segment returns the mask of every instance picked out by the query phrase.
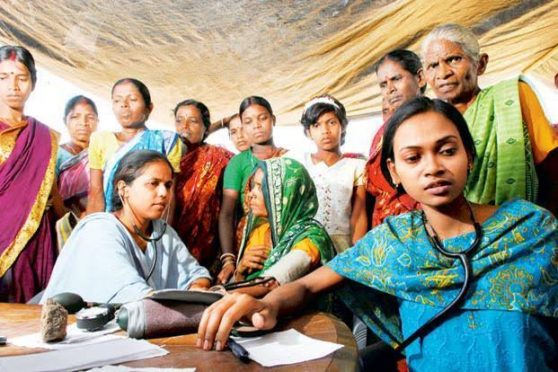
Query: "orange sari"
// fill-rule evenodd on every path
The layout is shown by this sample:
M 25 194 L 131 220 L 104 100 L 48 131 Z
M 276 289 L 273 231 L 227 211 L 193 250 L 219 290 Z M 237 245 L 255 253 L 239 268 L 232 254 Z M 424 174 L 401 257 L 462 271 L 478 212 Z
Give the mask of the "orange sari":
M 226 167 L 233 154 L 227 150 L 217 146 L 204 144 L 187 152 L 181 159 L 181 172 L 177 175 L 176 190 L 176 206 L 174 222 L 174 227 L 190 252 L 201 265 L 211 270 L 218 260 L 218 218 L 221 206 L 223 174 Z
M 374 199 L 374 204 L 371 218 L 372 224 L 372 228 L 380 224 L 389 216 L 408 212 L 418 208 L 419 204 L 408 195 L 395 189 L 388 180 L 386 180 L 381 170 L 381 153 L 385 123 L 379 129 L 374 138 L 370 150 L 370 156 L 365 169 L 367 179 L 366 184 L 367 191 Z

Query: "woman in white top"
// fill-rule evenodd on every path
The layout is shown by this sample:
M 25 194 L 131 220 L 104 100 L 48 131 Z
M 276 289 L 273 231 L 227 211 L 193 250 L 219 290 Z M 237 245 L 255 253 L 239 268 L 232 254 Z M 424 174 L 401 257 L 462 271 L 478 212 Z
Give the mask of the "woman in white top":
M 306 104 L 301 120 L 306 136 L 312 140 L 317 146 L 317 153 L 290 153 L 289 157 L 294 158 L 304 164 L 316 186 L 319 204 L 319 209 L 315 218 L 322 223 L 334 242 L 336 251 L 340 253 L 355 243 L 366 233 L 368 224 L 365 205 L 365 192 L 364 170 L 365 160 L 349 157 L 342 154 L 340 147 L 343 143 L 348 122 L 344 106 L 332 96 L 325 95 L 313 99 Z

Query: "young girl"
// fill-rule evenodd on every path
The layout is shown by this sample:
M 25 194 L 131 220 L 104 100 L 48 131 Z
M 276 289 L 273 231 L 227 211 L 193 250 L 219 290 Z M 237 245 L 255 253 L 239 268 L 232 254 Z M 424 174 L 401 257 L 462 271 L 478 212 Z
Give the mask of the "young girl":
M 229 280 L 234 271 L 236 258 L 234 251 L 236 240 L 235 232 L 238 230 L 235 218 L 235 211 L 245 211 L 244 204 L 245 187 L 248 179 L 254 170 L 259 160 L 263 160 L 284 155 L 288 151 L 275 146 L 273 139 L 273 128 L 275 124 L 275 117 L 268 101 L 261 97 L 252 96 L 244 99 L 239 107 L 239 114 L 244 131 L 251 143 L 250 149 L 234 156 L 230 161 L 225 171 L 223 189 L 223 200 L 219 217 L 219 234 L 222 252 L 221 258 L 222 269 L 217 278 L 217 283 L 223 283 Z M 238 224 L 242 229 L 242 223 Z
M 512 200 L 498 206 L 471 204 L 462 196 L 468 174 L 475 160 L 474 143 L 464 119 L 454 107 L 442 101 L 416 97 L 399 108 L 387 124 L 382 151 L 382 168 L 387 179 L 402 186 L 423 209 L 387 218 L 383 224 L 372 230 L 352 248 L 337 256 L 327 265 L 293 283 L 277 288 L 261 300 L 234 294 L 226 297 L 206 310 L 199 328 L 197 345 L 209 350 L 217 340 L 220 348 L 225 345 L 231 326 L 245 316 L 259 328 L 273 328 L 278 316 L 298 311 L 304 301 L 348 278 L 352 287 L 343 291 L 347 303 L 380 337 L 393 346 L 403 346 L 410 370 L 427 371 L 459 370 L 464 371 L 504 370 L 548 370 L 556 366 L 557 345 L 551 334 L 555 329 L 558 312 L 558 222 L 548 211 L 523 200 Z M 422 326 L 443 311 L 444 315 L 426 328 Z M 418 330 L 420 337 L 411 336 Z
M 248 293 L 259 296 L 263 295 L 276 286 L 288 283 L 304 275 L 330 260 L 334 255 L 333 244 L 324 228 L 313 219 L 319 207 L 315 187 L 305 168 L 297 161 L 286 158 L 275 158 L 259 162 L 251 180 L 251 187 L 248 197 L 250 211 L 239 252 L 239 257 L 234 279 L 238 281 L 260 277 L 273 277 L 273 283 L 251 289 Z
M 176 133 L 163 130 L 151 130 L 147 128 L 146 123 L 153 108 L 149 90 L 141 81 L 131 78 L 125 78 L 116 82 L 112 89 L 112 108 L 115 116 L 122 128 L 119 132 L 102 131 L 94 133 L 91 137 L 89 150 L 90 178 L 89 196 L 87 213 L 102 211 L 110 212 L 112 207 L 111 201 L 113 177 L 119 162 L 125 154 L 131 151 L 143 149 L 158 151 L 166 155 L 173 166 L 174 172 L 180 172 L 181 146 Z M 172 212 L 174 201 L 171 201 L 169 208 Z
M 317 153 L 290 154 L 289 156 L 300 161 L 306 167 L 316 186 L 319 203 L 319 208 L 315 218 L 324 226 L 334 242 L 336 251 L 340 253 L 355 243 L 366 233 L 368 226 L 365 203 L 366 192 L 365 188 L 364 171 L 365 160 L 344 157 L 339 148 L 343 143 L 348 122 L 344 106 L 337 100 L 330 96 L 322 96 L 313 99 L 306 104 L 301 120 L 305 133 L 317 146 Z

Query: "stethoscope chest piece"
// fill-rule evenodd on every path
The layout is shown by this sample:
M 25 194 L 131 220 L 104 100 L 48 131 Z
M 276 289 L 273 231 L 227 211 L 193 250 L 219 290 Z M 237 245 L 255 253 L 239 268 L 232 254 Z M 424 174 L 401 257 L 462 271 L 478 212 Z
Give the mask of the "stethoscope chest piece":
M 115 317 L 115 309 L 112 305 L 106 304 L 107 305 L 96 306 L 88 308 L 85 308 L 76 313 L 77 327 L 88 331 L 95 331 L 101 329 L 109 322 Z

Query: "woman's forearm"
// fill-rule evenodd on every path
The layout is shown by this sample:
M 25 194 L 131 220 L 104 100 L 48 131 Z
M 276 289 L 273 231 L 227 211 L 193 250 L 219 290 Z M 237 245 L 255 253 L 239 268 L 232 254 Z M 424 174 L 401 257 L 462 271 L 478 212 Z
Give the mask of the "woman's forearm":
M 88 197 L 87 214 L 104 211 L 105 207 L 104 193 L 103 180 L 103 175 L 102 170 L 92 169 L 90 171 L 90 183 Z
M 293 282 L 282 285 L 272 291 L 261 300 L 276 310 L 279 316 L 283 316 L 293 314 L 300 310 L 318 294 L 331 289 L 343 281 L 343 277 L 339 275 L 327 266 L 323 266 L 307 275 Z

